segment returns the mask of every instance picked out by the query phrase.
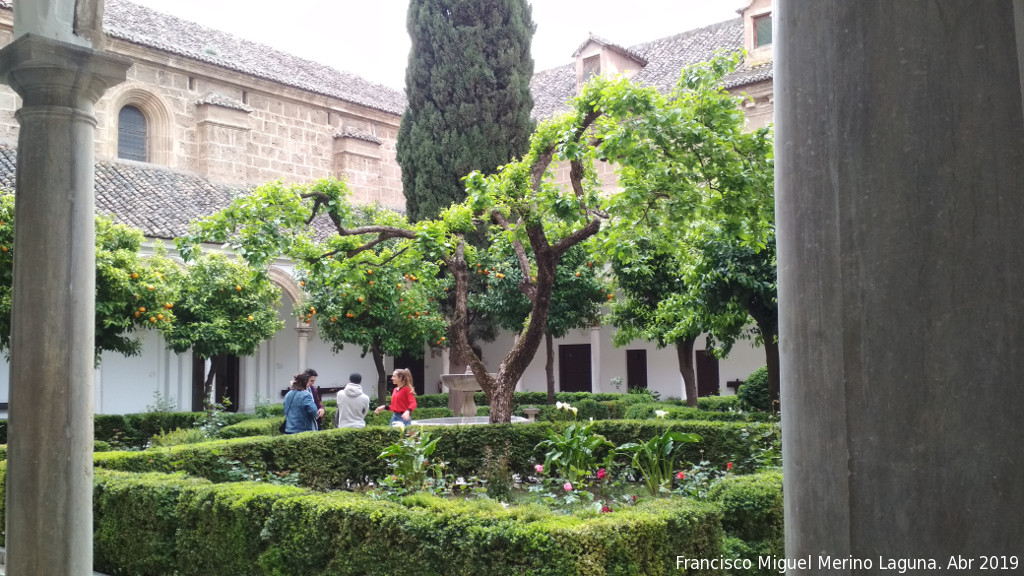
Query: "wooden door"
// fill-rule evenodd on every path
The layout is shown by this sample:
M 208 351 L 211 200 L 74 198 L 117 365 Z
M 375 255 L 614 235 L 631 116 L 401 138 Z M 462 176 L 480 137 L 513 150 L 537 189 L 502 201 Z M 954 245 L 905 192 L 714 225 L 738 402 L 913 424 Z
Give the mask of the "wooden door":
M 577 345 L 559 345 L 559 390 L 565 392 L 592 392 L 591 349 L 590 344 L 579 344 Z
M 646 349 L 635 349 L 633 350 L 626 350 L 627 389 L 648 389 L 647 360 Z
M 697 388 L 699 397 L 708 396 L 720 396 L 719 369 L 718 359 L 712 354 L 706 350 L 698 350 L 696 353 L 696 366 Z

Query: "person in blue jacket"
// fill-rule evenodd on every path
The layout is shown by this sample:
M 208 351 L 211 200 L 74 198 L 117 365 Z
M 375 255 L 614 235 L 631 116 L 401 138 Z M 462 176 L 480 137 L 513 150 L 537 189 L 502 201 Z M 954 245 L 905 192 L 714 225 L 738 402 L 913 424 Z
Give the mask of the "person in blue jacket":
M 305 373 L 300 373 L 293 378 L 290 388 L 284 399 L 285 427 L 284 434 L 291 434 L 316 430 L 316 419 L 318 410 L 313 398 L 308 389 L 309 374 Z

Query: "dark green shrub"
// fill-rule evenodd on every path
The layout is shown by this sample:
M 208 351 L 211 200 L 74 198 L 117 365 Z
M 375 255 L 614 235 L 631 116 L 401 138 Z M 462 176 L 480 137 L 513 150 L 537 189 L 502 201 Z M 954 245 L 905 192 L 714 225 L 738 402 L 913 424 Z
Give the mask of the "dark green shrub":
M 242 437 L 280 435 L 279 427 L 283 420 L 283 415 L 275 417 L 252 419 L 227 426 L 221 429 L 219 434 L 221 438 L 238 438 Z
M 709 500 L 716 502 L 722 507 L 723 515 L 722 525 L 727 536 L 725 544 L 728 558 L 748 558 L 755 567 L 759 565 L 758 558 L 764 556 L 784 557 L 783 495 L 782 476 L 780 472 L 772 471 L 757 474 L 727 477 L 709 490 Z M 767 576 L 773 572 L 764 569 L 751 573 Z
M 639 420 L 655 418 L 655 411 L 659 408 L 652 403 L 639 403 L 629 406 L 625 412 L 624 419 L 631 420 Z
M 771 412 L 771 403 L 768 388 L 768 380 L 766 367 L 761 367 L 753 372 L 738 389 L 737 394 L 742 409 L 747 410 L 756 410 L 766 412 Z
M 732 410 L 736 410 L 740 409 L 738 396 L 733 395 L 727 396 L 710 396 L 698 398 L 698 408 L 702 410 L 725 412 Z

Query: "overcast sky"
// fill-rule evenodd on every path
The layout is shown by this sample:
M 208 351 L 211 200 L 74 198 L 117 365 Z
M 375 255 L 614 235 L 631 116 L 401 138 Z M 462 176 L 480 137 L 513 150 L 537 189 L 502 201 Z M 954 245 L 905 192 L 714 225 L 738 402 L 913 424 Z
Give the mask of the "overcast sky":
M 404 73 L 410 44 L 406 28 L 407 0 L 157 0 L 131 0 L 137 3 L 331 66 L 398 89 L 404 89 Z M 748 4 L 748 0 L 532 0 L 533 18 L 537 26 L 532 47 L 536 72 L 571 62 L 571 54 L 591 33 L 624 46 L 653 40 L 735 17 L 736 11 Z

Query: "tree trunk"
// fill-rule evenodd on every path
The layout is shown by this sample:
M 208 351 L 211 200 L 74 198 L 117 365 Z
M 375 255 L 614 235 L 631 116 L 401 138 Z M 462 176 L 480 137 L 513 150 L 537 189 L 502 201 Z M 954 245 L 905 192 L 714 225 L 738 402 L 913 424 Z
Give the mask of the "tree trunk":
M 766 368 L 768 379 L 768 388 L 772 411 L 778 413 L 780 409 L 780 387 L 778 333 L 778 316 L 777 309 L 762 310 L 758 308 L 753 308 L 750 313 L 762 336 L 766 355 Z
M 694 344 L 697 337 L 690 337 L 676 341 L 676 349 L 680 373 L 683 379 L 687 405 L 693 407 L 697 407 L 698 403 L 698 396 L 694 365 Z
M 203 405 L 205 411 L 212 412 L 216 399 L 212 398 L 213 394 L 213 389 L 215 376 L 219 367 L 218 359 L 223 359 L 223 356 L 215 356 L 210 359 L 210 366 L 209 371 L 204 381 L 203 394 Z
M 387 395 L 387 385 L 383 354 L 378 343 L 374 343 L 371 350 L 378 377 L 377 384 L 377 401 L 378 405 L 385 404 Z
M 513 396 L 515 385 L 515 381 L 496 380 L 493 389 L 493 393 L 489 395 L 490 406 L 489 419 L 489 423 L 507 423 L 511 421 Z
M 776 332 L 762 332 L 764 339 L 764 343 L 766 358 L 766 367 L 768 379 L 768 389 L 772 407 L 772 411 L 776 413 L 780 412 L 780 377 L 779 368 L 780 364 L 779 353 L 779 349 Z
M 546 354 L 545 370 L 547 386 L 547 405 L 553 405 L 556 403 L 555 390 L 555 386 L 553 370 L 553 336 L 548 332 L 545 336 Z

